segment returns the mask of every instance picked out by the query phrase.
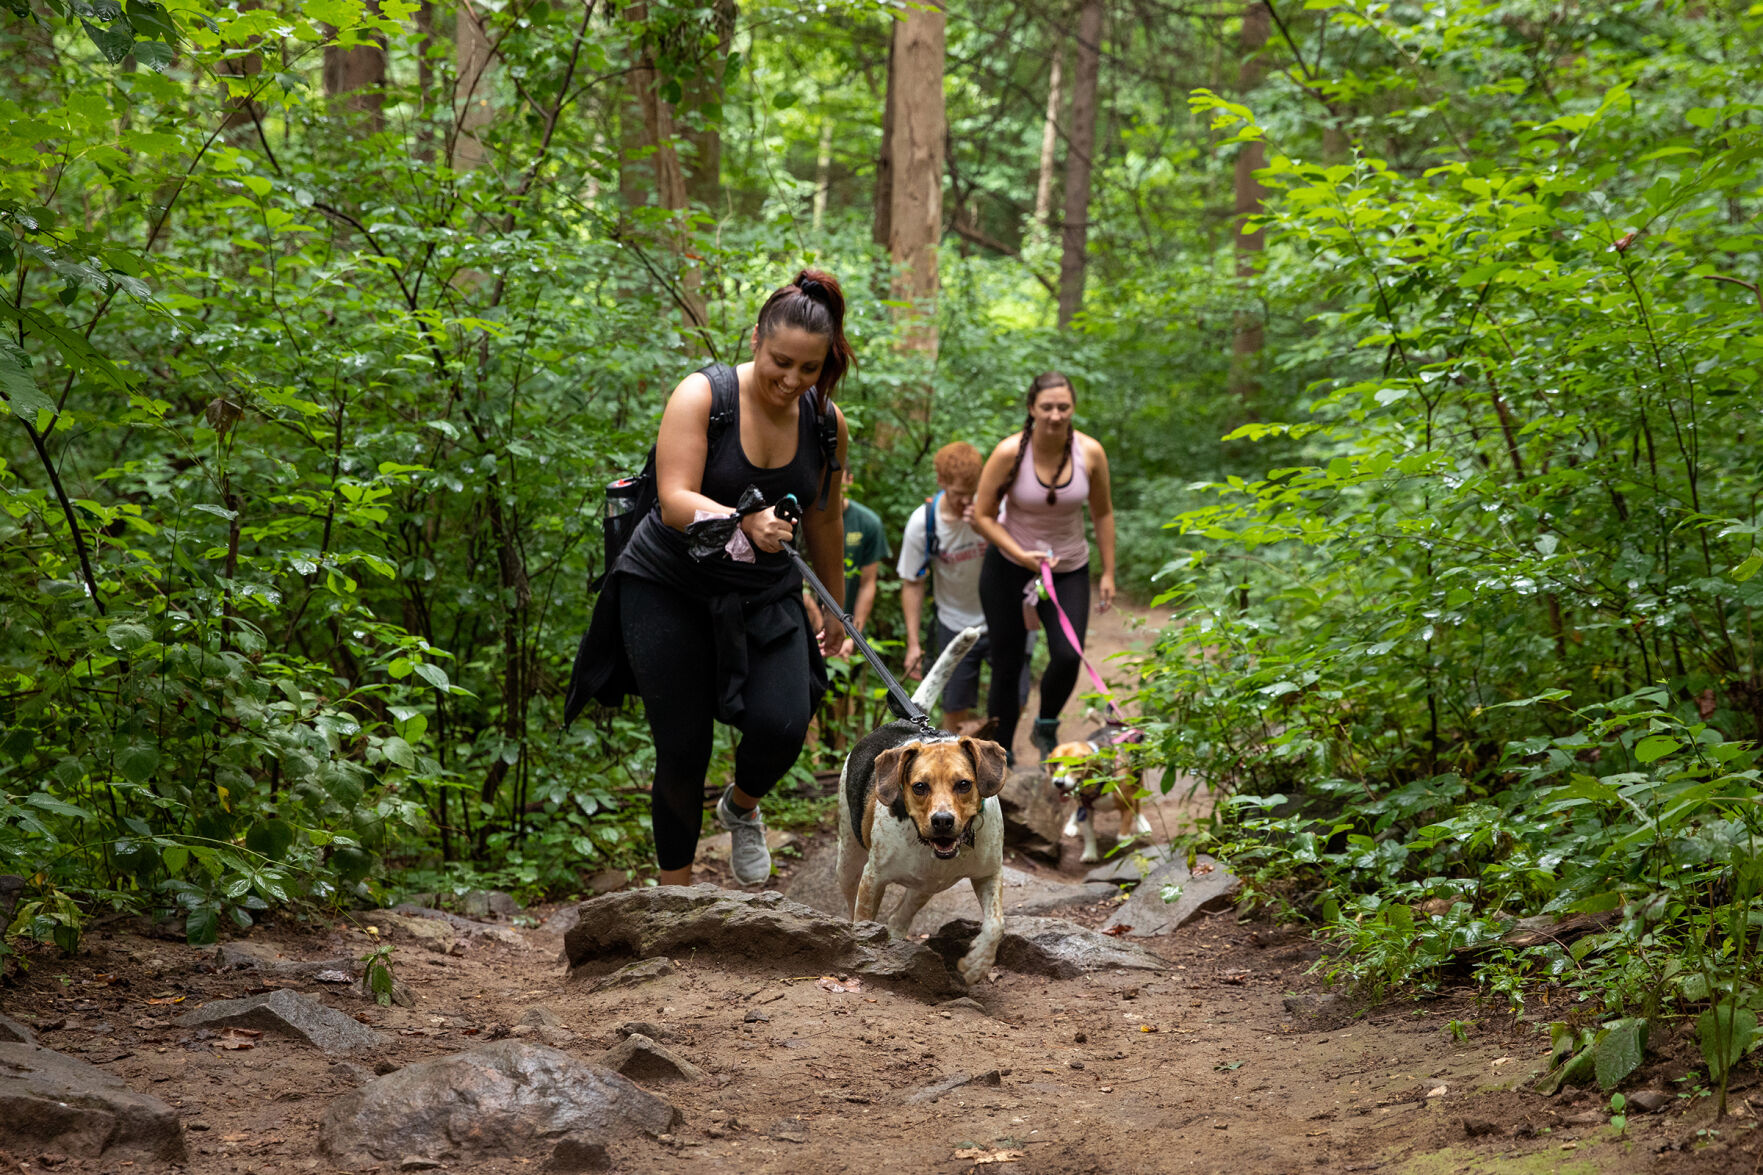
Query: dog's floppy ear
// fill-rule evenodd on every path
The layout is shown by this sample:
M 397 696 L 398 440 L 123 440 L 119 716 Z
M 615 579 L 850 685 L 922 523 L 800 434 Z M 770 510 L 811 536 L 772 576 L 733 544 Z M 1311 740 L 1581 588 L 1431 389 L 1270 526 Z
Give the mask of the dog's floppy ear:
M 900 799 L 903 785 L 915 757 L 920 749 L 920 744 L 914 743 L 884 751 L 875 758 L 873 770 L 873 789 L 880 805 L 890 807 Z
M 1004 748 L 995 741 L 963 737 L 959 744 L 974 764 L 976 784 L 982 797 L 996 796 L 1002 790 L 1006 777 L 1006 754 Z

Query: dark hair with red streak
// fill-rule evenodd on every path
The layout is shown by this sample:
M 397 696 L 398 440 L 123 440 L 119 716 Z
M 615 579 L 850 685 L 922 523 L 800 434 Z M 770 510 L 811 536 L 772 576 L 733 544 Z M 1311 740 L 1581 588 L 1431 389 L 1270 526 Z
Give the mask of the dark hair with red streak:
M 775 291 L 762 306 L 757 319 L 757 335 L 761 340 L 769 337 L 780 327 L 794 327 L 829 338 L 828 351 L 816 386 L 822 411 L 833 397 L 841 380 L 854 363 L 854 353 L 844 333 L 845 300 L 839 283 L 830 273 L 806 267 L 787 285 Z
M 1034 378 L 1026 397 L 1027 414 L 1026 421 L 1019 437 L 1019 445 L 1003 492 L 1006 497 L 1017 480 L 1024 455 L 1029 451 L 1034 425 L 1033 410 L 1039 395 L 1048 390 L 1063 388 L 1071 391 L 1075 402 L 1075 392 L 1066 376 L 1057 372 L 1048 372 Z M 1050 506 L 1057 504 L 1057 486 L 1067 464 L 1071 461 L 1076 432 L 1074 426 L 1068 434 L 1066 447 L 1053 476 L 1052 483 L 1046 490 L 1046 503 Z

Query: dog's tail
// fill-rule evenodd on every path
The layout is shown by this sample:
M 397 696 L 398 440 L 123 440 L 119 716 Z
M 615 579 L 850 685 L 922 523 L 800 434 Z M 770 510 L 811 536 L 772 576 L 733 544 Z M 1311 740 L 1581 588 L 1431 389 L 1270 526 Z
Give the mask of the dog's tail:
M 943 649 L 935 662 L 913 695 L 912 700 L 920 709 L 928 711 L 941 696 L 956 667 L 983 635 L 979 627 L 968 627 L 955 636 Z

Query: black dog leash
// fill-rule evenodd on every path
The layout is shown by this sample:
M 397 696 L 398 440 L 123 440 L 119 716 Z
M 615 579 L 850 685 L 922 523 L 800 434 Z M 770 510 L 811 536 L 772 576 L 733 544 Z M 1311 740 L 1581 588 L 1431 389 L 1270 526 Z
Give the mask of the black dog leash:
M 852 637 L 854 645 L 878 675 L 886 687 L 891 708 L 897 716 L 911 721 L 927 734 L 937 733 L 937 729 L 926 713 L 915 704 L 910 696 L 884 665 L 880 657 L 861 634 L 852 616 L 839 605 L 802 556 L 787 540 L 781 545 L 823 604 L 840 616 L 846 632 Z M 802 507 L 793 494 L 787 494 L 775 505 L 774 512 L 778 519 L 794 525 L 802 521 Z

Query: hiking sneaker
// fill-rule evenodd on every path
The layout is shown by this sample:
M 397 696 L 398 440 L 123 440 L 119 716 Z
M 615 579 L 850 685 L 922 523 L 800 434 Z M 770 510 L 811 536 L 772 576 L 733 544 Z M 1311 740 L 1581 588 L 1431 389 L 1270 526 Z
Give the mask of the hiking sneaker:
M 730 790 L 725 790 L 717 805 L 716 816 L 718 824 L 731 833 L 730 867 L 735 878 L 742 885 L 755 885 L 766 881 L 770 875 L 772 862 L 766 839 L 764 824 L 757 808 L 743 815 L 730 803 Z
M 1058 719 L 1037 718 L 1034 722 L 1030 736 L 1031 742 L 1040 753 L 1044 761 L 1058 744 Z

